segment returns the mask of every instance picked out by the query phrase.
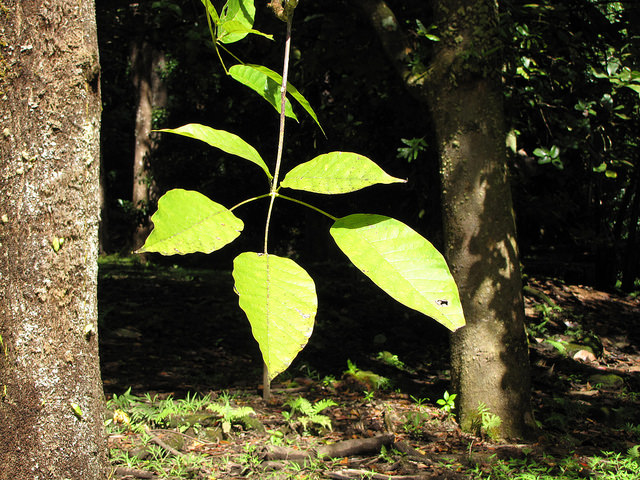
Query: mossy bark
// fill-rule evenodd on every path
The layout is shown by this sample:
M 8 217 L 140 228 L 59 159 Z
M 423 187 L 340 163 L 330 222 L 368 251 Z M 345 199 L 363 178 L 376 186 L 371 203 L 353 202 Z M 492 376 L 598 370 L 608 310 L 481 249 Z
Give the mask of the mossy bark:
M 100 117 L 99 66 L 93 1 L 60 0 L 40 1 L 4 0 L 0 12 L 1 53 L 4 64 L 0 98 L 2 121 L 0 144 L 0 330 L 0 479 L 107 479 L 106 443 L 103 428 L 104 400 L 99 368 L 97 328 L 97 269 L 99 201 L 99 125 Z

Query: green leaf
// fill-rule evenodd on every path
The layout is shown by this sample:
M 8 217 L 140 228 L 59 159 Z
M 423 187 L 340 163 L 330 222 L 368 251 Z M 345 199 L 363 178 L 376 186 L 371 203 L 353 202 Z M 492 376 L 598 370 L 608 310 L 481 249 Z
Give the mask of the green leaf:
M 70 401 L 70 405 L 74 414 L 78 419 L 82 419 L 83 417 L 83 413 L 81 408 L 77 403 L 71 402 Z
M 210 1 L 211 0 L 201 0 L 206 9 L 208 16 L 211 17 L 216 25 L 219 21 L 219 17 L 217 12 L 215 8 Z
M 452 331 L 463 326 L 465 322 L 457 287 L 444 258 L 434 246 L 416 232 L 401 222 L 392 218 L 379 215 L 356 214 L 338 219 L 329 230 L 339 247 L 356 266 L 375 283 L 397 301 L 434 319 Z
M 607 170 L 607 166 L 605 162 L 602 162 L 601 164 L 596 167 L 592 167 L 594 173 L 595 172 L 601 173 L 606 171 Z
M 251 88 L 272 104 L 278 113 L 280 111 L 281 94 L 280 91 L 282 80 L 281 75 L 261 65 L 248 65 L 236 65 L 230 68 L 229 72 L 233 78 Z M 317 116 L 309 103 L 299 91 L 291 83 L 287 83 L 287 93 L 297 101 L 314 120 L 319 127 L 322 133 L 326 135 L 319 122 Z M 285 104 L 285 111 L 287 116 L 297 121 L 297 117 L 293 113 L 288 97 Z
M 325 137 L 327 137 L 313 109 L 310 104 L 303 95 L 299 92 L 295 86 L 288 82 L 287 87 L 287 93 L 292 96 L 309 115 L 313 118 Z M 250 65 L 254 68 L 263 73 L 276 82 L 281 86 L 282 80 L 281 75 L 261 65 Z
M 157 252 L 164 255 L 185 254 L 197 252 L 210 253 L 221 248 L 239 236 L 244 226 L 243 222 L 229 210 L 198 192 L 179 189 L 173 189 L 162 196 L 158 202 L 158 210 L 151 218 L 154 228 L 141 249 L 136 253 L 151 252 Z
M 537 148 L 533 151 L 533 155 L 543 158 L 543 157 L 547 157 L 549 154 L 549 153 L 546 149 L 542 148 Z
M 627 84 L 623 86 L 626 87 L 634 91 L 639 94 L 640 94 L 640 85 L 636 84 Z
M 272 255 L 244 252 L 237 256 L 234 261 L 233 275 L 240 306 L 247 316 L 254 336 L 258 343 L 271 380 L 285 370 L 306 344 L 312 333 L 317 306 L 317 300 L 314 282 L 304 269 L 297 265 L 293 260 Z
M 234 65 L 228 70 L 232 78 L 255 91 L 272 105 L 277 112 L 280 112 L 281 96 L 280 88 L 281 84 L 277 81 L 270 78 L 265 74 L 261 72 L 249 65 Z M 290 101 L 286 98 L 285 105 L 285 115 L 288 117 L 298 121 L 296 116 L 292 109 Z
M 244 38 L 248 34 L 254 34 L 262 36 L 271 40 L 273 40 L 273 35 L 267 34 L 254 29 L 248 28 L 236 21 L 229 21 L 220 26 L 218 40 L 222 43 L 229 44 Z M 224 27 L 224 29 L 220 28 Z
M 359 154 L 347 152 L 331 152 L 317 157 L 307 162 L 300 164 L 287 173 L 281 184 L 282 187 L 324 194 L 337 194 L 351 192 L 376 184 L 402 183 L 407 181 L 387 175 L 375 162 Z
M 162 129 L 156 131 L 176 134 L 200 140 L 227 153 L 243 158 L 252 162 L 261 167 L 270 180 L 273 178 L 266 164 L 254 147 L 253 147 L 238 136 L 229 132 L 222 130 L 217 130 L 210 127 L 199 124 L 188 124 L 175 129 Z
M 222 10 L 218 27 L 218 40 L 222 43 L 228 44 L 236 42 L 244 38 L 253 27 L 256 9 L 253 0 L 228 0 Z

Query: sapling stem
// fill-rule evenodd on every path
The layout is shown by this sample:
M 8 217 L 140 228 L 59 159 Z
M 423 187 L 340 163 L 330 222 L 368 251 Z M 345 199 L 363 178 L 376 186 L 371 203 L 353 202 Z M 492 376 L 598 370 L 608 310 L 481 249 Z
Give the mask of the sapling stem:
M 278 195 L 277 190 L 284 144 L 285 123 L 286 117 L 285 112 L 287 81 L 290 52 L 292 25 L 293 9 L 288 17 L 286 23 L 287 24 L 282 76 L 280 119 L 276 163 L 270 191 L 269 195 L 270 199 L 265 227 L 264 242 L 263 254 L 268 255 L 268 242 L 269 228 L 275 199 Z M 268 402 L 271 397 L 269 372 L 265 362 L 263 365 L 263 401 Z
M 271 217 L 278 186 L 279 174 L 281 166 L 284 144 L 285 123 L 286 117 L 285 110 L 288 69 L 290 53 L 292 22 L 292 14 L 287 20 L 287 29 L 285 45 L 281 90 L 281 100 L 280 119 L 276 163 L 270 191 L 270 201 L 267 216 L 264 239 L 264 254 L 267 255 L 268 243 L 268 236 Z

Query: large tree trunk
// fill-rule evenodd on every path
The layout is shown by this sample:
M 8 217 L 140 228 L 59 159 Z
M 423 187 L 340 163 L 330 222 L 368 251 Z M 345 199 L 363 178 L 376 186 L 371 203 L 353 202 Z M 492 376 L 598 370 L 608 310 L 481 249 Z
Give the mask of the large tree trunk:
M 137 106 L 135 128 L 132 201 L 134 208 L 139 212 L 137 225 L 133 235 L 133 245 L 134 251 L 142 246 L 151 229 L 148 214 L 148 205 L 151 198 L 152 180 L 149 165 L 150 158 L 155 146 L 151 131 L 153 126 L 153 114 L 154 108 L 165 107 L 167 98 L 166 86 L 159 73 L 159 69 L 163 68 L 165 60 L 163 54 L 155 49 L 148 41 L 137 41 L 132 45 L 131 61 L 133 72 L 133 82 L 137 92 Z
M 4 0 L 0 11 L 1 65 L 0 91 L 3 123 L 0 141 L 0 389 L 0 480 L 61 479 L 103 480 L 107 477 L 106 444 L 103 429 L 104 400 L 99 368 L 97 328 L 97 286 L 100 92 L 94 1 L 60 0 L 38 1 Z
M 504 116 L 499 77 L 500 61 L 494 52 L 499 49 L 495 2 L 487 0 L 459 0 L 455 2 L 440 0 L 436 2 L 436 19 L 440 32 L 446 32 L 438 46 L 428 74 L 431 110 L 436 128 L 440 157 L 446 250 L 445 254 L 459 287 L 467 326 L 451 335 L 452 384 L 457 395 L 458 419 L 463 429 L 473 429 L 479 422 L 478 408 L 482 403 L 502 420 L 500 432 L 504 437 L 525 437 L 533 425 L 530 403 L 530 376 L 519 258 L 506 159 Z
M 381 0 L 354 0 L 370 19 L 388 56 L 415 97 L 429 106 L 435 127 L 440 155 L 446 257 L 460 290 L 467 326 L 451 335 L 452 383 L 457 396 L 458 420 L 465 430 L 475 429 L 478 421 L 478 408 L 481 403 L 503 420 L 499 434 L 505 437 L 526 437 L 533 425 L 530 403 L 530 377 L 519 261 L 511 196 L 507 173 L 503 111 L 499 77 L 500 65 L 496 56 L 497 40 L 495 2 L 487 0 L 436 0 L 431 2 L 435 10 L 440 42 L 434 44 L 434 55 L 426 72 L 411 72 L 407 66 L 412 47 L 386 3 Z
M 433 111 L 440 151 L 446 250 L 445 254 L 460 290 L 467 326 L 451 335 L 452 383 L 457 394 L 459 422 L 464 429 L 471 429 L 478 420 L 478 406 L 482 403 L 501 418 L 503 434 L 510 437 L 525 437 L 528 424 L 532 424 L 529 405 L 530 379 L 527 342 L 525 334 L 521 278 L 510 189 L 508 181 L 503 130 L 501 96 L 490 80 L 479 80 L 459 85 L 454 91 L 445 87 L 435 90 L 439 100 Z

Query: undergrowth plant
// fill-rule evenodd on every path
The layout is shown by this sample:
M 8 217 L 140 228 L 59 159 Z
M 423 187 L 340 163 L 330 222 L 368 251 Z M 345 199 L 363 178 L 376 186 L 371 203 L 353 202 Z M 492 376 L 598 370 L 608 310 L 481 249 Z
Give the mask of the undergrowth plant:
M 292 409 L 288 412 L 283 410 L 282 414 L 285 420 L 291 425 L 295 427 L 298 423 L 301 425 L 304 432 L 308 431 L 310 427 L 315 425 L 324 428 L 328 430 L 332 430 L 331 420 L 328 416 L 321 413 L 325 409 L 337 405 L 332 399 L 322 399 L 312 403 L 304 397 L 299 396 L 287 401 L 286 404 Z
M 251 422 L 250 419 L 252 414 L 256 414 L 252 407 L 242 406 L 236 407 L 232 406 L 228 398 L 223 398 L 221 403 L 212 403 L 207 406 L 207 409 L 213 412 L 221 417 L 221 421 L 222 431 L 226 434 L 230 433 L 233 425 L 239 423 L 245 426 L 250 426 Z
M 442 398 L 438 399 L 436 402 L 440 407 L 442 411 L 443 411 L 448 415 L 455 417 L 455 412 L 454 414 L 455 406 L 455 400 L 458 394 L 451 394 L 447 391 L 445 391 Z
M 486 435 L 493 440 L 499 439 L 500 435 L 500 428 L 502 421 L 498 415 L 490 412 L 486 404 L 480 402 L 475 413 L 473 422 L 472 423 L 472 429 L 482 436 Z
M 247 199 L 229 209 L 195 191 L 173 189 L 160 198 L 157 211 L 152 217 L 154 228 L 139 252 L 157 252 L 164 255 L 185 254 L 197 252 L 212 253 L 238 238 L 245 225 L 235 212 L 239 208 L 260 199 L 268 200 L 262 249 L 254 252 L 243 252 L 233 260 L 233 276 L 240 306 L 250 322 L 253 334 L 259 345 L 265 365 L 264 396 L 268 399 L 270 381 L 287 368 L 311 336 L 317 309 L 317 299 L 314 281 L 303 268 L 291 259 L 269 253 L 269 233 L 274 203 L 277 198 L 303 205 L 333 220 L 329 232 L 338 246 L 355 265 L 375 283 L 397 301 L 430 317 L 454 331 L 465 323 L 457 288 L 443 257 L 428 241 L 408 226 L 389 216 L 359 213 L 338 218 L 312 205 L 282 193 L 282 189 L 297 190 L 330 195 L 348 193 L 377 184 L 401 183 L 407 181 L 389 175 L 370 159 L 357 153 L 338 151 L 321 154 L 293 168 L 280 181 L 286 117 L 296 119 L 290 98 L 304 109 L 324 132 L 312 107 L 299 91 L 287 82 L 293 14 L 299 0 L 274 0 L 269 4 L 274 13 L 287 24 L 283 69 L 281 75 L 261 65 L 245 64 L 232 54 L 232 58 L 239 63 L 228 68 L 222 60 L 221 51 L 228 52 L 227 45 L 241 40 L 249 34 L 272 37 L 253 29 L 255 6 L 253 0 L 228 0 L 219 13 L 210 0 L 202 0 L 215 49 L 226 73 L 259 94 L 280 112 L 280 126 L 277 141 L 277 153 L 272 170 L 253 146 L 233 133 L 199 124 L 188 124 L 178 128 L 161 131 L 193 138 L 258 166 L 270 184 L 269 191 Z

